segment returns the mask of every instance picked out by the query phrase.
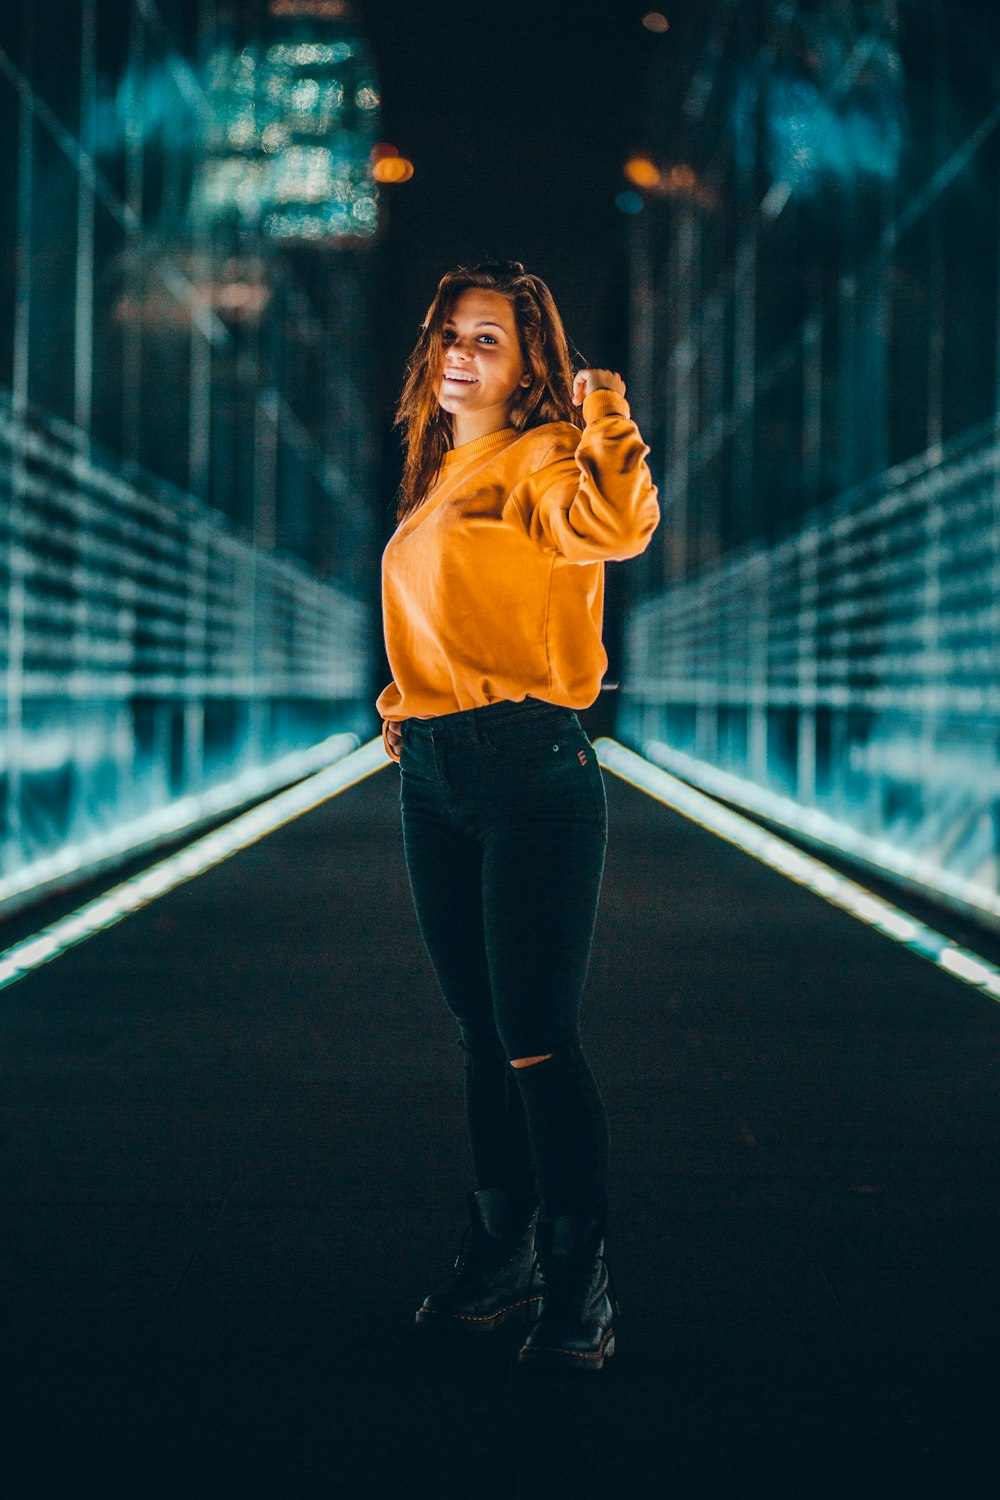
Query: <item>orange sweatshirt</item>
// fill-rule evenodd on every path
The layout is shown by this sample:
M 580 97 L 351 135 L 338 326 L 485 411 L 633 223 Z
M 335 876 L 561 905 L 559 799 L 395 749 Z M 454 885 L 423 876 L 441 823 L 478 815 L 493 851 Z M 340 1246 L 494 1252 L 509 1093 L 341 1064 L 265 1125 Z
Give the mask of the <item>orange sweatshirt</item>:
M 645 459 L 648 453 L 625 398 L 607 389 L 588 393 L 583 402 L 584 431 L 566 422 L 547 423 L 520 433 L 510 427 L 449 450 L 423 503 L 400 523 L 383 554 L 383 610 L 386 647 L 393 678 L 375 705 L 385 724 L 413 717 L 427 717 L 530 696 L 572 708 L 586 707 L 596 699 L 607 661 L 601 637 L 605 559 L 625 559 L 644 551 L 659 520 L 658 494 Z

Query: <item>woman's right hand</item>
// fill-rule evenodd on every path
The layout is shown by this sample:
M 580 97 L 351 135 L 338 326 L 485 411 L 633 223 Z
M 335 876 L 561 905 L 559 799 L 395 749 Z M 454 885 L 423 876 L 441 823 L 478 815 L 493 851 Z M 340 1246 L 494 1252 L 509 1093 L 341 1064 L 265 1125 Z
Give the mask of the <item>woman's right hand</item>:
M 597 390 L 610 390 L 624 397 L 626 393 L 626 387 L 622 378 L 617 372 L 601 368 L 587 368 L 579 371 L 575 376 L 573 384 L 572 397 L 574 405 L 581 405 L 587 395 Z
M 386 726 L 386 738 L 392 754 L 398 759 L 401 749 L 403 740 L 401 730 L 399 723 L 394 723 L 390 721 Z

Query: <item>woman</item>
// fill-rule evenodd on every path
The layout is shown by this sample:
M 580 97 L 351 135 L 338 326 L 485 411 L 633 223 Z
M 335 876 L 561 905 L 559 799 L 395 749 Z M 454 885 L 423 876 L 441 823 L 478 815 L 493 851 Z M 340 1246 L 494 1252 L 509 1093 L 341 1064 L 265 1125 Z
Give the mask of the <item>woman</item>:
M 599 368 L 572 373 L 562 322 L 546 284 L 512 261 L 457 268 L 442 278 L 411 357 L 396 416 L 406 444 L 397 529 L 383 555 L 385 645 L 394 679 L 377 699 L 387 752 L 400 763 L 404 850 L 418 924 L 463 1048 L 467 1113 L 477 1188 L 467 1195 L 471 1223 L 450 1282 L 424 1300 L 417 1324 L 487 1332 L 512 1319 L 536 1320 L 517 1356 L 526 1365 L 584 1371 L 600 1369 L 615 1347 L 606 1261 L 608 1127 L 603 1102 L 581 1046 L 579 1020 L 606 849 L 606 806 L 600 766 L 574 711 L 595 701 L 607 660 L 601 641 L 604 560 L 628 558 L 644 550 L 659 520 L 657 496 L 619 374 Z

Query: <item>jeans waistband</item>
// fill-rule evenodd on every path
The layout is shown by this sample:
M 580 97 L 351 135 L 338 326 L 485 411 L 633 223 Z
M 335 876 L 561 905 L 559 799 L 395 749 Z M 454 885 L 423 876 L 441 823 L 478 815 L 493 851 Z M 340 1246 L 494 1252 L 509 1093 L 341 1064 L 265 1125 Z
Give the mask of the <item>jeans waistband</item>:
M 574 711 L 563 705 L 555 704 L 542 700 L 528 697 L 521 701 L 503 700 L 491 704 L 434 716 L 426 719 L 413 717 L 403 721 L 404 733 L 413 729 L 427 731 L 431 733 L 474 730 L 495 719 L 543 718 L 554 713 L 570 713 Z

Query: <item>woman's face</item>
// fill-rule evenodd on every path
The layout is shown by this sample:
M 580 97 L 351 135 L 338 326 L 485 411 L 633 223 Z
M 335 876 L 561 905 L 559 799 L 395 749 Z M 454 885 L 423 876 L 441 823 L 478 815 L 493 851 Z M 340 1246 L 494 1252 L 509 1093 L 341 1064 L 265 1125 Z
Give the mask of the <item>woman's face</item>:
M 468 288 L 459 294 L 450 316 L 443 326 L 444 366 L 438 392 L 441 407 L 453 415 L 476 413 L 480 419 L 488 415 L 495 415 L 497 428 L 504 426 L 521 384 L 528 384 L 525 362 L 521 352 L 516 321 L 511 301 L 501 293 L 477 288 Z

